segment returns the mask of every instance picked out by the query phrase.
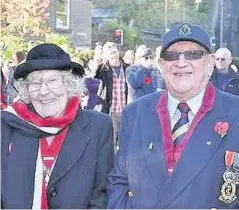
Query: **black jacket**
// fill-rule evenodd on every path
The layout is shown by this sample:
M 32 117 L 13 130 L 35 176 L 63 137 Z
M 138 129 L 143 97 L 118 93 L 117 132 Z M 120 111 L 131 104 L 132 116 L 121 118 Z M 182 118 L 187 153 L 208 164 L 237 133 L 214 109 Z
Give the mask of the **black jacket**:
M 98 67 L 97 72 L 95 78 L 102 80 L 103 86 L 104 87 L 106 87 L 106 98 L 104 99 L 99 98 L 99 103 L 101 103 L 103 105 L 102 112 L 109 114 L 112 103 L 112 99 L 113 81 L 113 71 L 109 64 L 107 63 L 108 64 L 103 64 Z M 128 88 L 127 83 L 125 78 L 125 98 L 127 104 L 127 102 Z M 125 71 L 126 73 L 126 68 L 129 66 L 122 61 L 121 62 L 122 66 L 123 64 L 124 75 L 126 79 Z
M 229 71 L 229 78 L 226 84 L 226 86 L 224 90 L 223 91 L 231 94 L 239 96 L 239 74 L 234 71 L 230 68 Z M 218 70 L 215 69 L 212 75 L 210 80 L 214 85 L 216 87 L 221 90 L 221 89 L 222 88 L 218 87 L 217 82 L 219 75 Z

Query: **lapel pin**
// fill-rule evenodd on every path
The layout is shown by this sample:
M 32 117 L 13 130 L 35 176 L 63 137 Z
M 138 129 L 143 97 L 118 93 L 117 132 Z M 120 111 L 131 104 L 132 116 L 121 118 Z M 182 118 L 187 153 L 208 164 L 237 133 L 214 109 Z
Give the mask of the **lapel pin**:
M 207 141 L 206 143 L 209 147 L 210 145 L 211 147 L 212 143 L 211 141 Z
M 153 150 L 153 143 L 152 142 L 150 143 L 148 148 L 150 149 L 148 150 Z
M 9 153 L 13 152 L 12 151 L 12 141 L 9 145 Z

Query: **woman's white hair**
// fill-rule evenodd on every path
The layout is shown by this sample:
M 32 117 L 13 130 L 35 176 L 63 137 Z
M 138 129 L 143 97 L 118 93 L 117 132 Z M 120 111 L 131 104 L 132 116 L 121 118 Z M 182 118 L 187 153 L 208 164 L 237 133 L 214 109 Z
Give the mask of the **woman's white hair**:
M 83 92 L 85 88 L 83 81 L 83 78 L 81 78 L 73 74 L 72 75 L 72 70 L 68 71 L 59 71 L 59 73 L 62 77 L 64 80 L 67 87 L 68 94 L 69 98 L 73 97 L 74 96 L 79 97 L 80 100 Z M 28 78 L 32 76 L 33 73 L 36 74 L 35 76 L 37 76 L 37 74 L 41 72 L 42 71 L 38 71 L 30 74 L 25 78 L 21 78 L 17 80 L 14 81 L 14 85 L 18 91 L 20 98 L 20 100 L 24 101 L 26 103 L 30 103 L 29 92 L 27 86 L 27 79 Z

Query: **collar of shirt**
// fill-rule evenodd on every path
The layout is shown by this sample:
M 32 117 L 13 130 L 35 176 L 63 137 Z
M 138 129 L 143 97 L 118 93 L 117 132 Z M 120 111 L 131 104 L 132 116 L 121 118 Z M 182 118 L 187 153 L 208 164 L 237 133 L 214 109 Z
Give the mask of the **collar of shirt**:
M 201 92 L 192 98 L 185 102 L 189 105 L 190 110 L 194 116 L 196 115 L 201 106 L 203 98 L 205 91 L 205 87 Z M 180 102 L 179 100 L 172 96 L 172 95 L 168 90 L 168 107 L 170 118 L 171 119 L 172 119 L 177 110 L 178 105 Z

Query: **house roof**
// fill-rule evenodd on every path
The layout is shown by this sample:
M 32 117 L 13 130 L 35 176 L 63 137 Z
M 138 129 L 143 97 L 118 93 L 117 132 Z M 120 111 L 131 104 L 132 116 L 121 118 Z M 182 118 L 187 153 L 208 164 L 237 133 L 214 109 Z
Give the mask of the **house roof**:
M 105 8 L 96 8 L 92 10 L 92 18 L 114 18 L 118 15 L 117 14 L 113 9 Z

